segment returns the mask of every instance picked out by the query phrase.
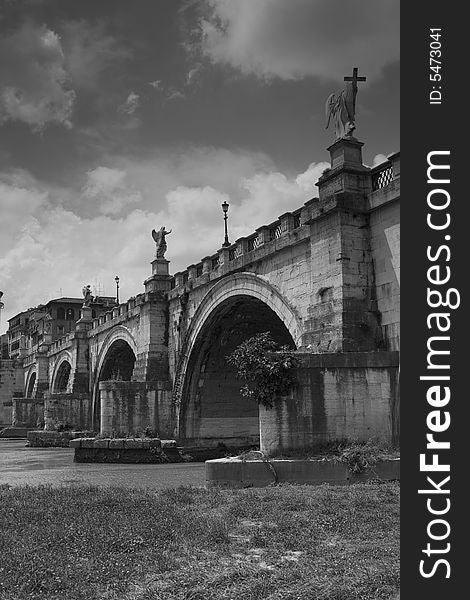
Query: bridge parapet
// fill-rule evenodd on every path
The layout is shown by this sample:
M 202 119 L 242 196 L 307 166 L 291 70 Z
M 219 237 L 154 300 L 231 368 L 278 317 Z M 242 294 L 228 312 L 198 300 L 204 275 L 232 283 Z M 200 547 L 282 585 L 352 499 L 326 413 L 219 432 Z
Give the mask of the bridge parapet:
M 170 299 L 178 296 L 185 287 L 194 288 L 208 283 L 232 272 L 242 270 L 249 264 L 264 259 L 267 255 L 272 254 L 287 246 L 294 245 L 307 238 L 309 234 L 309 229 L 307 225 L 312 216 L 312 208 L 319 202 L 317 197 L 306 202 L 304 206 L 292 212 L 285 213 L 272 223 L 259 227 L 254 233 L 238 239 L 229 246 L 220 248 L 215 254 L 205 257 L 195 264 L 188 266 L 186 270 L 175 273 L 171 281 Z
M 134 297 L 125 302 L 101 315 L 93 320 L 92 326 L 88 333 L 89 336 L 93 336 L 117 325 L 127 321 L 139 315 L 139 310 L 138 306 L 142 303 L 137 304 Z M 143 293 L 141 296 L 145 296 Z
M 386 203 L 400 198 L 400 153 L 398 152 L 388 156 L 388 160 L 378 165 L 371 170 L 372 190 L 369 199 L 371 211 Z
M 72 332 L 56 340 L 50 345 L 48 354 L 51 356 L 60 352 L 64 349 L 68 348 L 72 345 L 72 340 L 74 337 L 74 332 Z
M 106 330 L 140 316 L 140 306 L 157 298 L 155 293 L 150 292 L 139 294 L 134 297 L 129 298 L 127 302 L 123 303 L 104 313 L 98 318 L 93 319 L 92 326 L 88 332 L 88 336 L 91 337 Z

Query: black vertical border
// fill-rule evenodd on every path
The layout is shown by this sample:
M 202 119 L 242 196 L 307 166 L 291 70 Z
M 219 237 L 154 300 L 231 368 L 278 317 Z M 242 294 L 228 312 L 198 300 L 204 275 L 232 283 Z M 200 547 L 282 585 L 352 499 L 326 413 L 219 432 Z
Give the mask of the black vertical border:
M 470 374 L 469 350 L 465 347 L 470 331 L 465 315 L 467 304 L 465 291 L 466 261 L 470 248 L 470 233 L 467 218 L 470 195 L 466 189 L 466 174 L 470 174 L 470 166 L 466 160 L 467 129 L 470 123 L 470 113 L 467 102 L 469 73 L 465 67 L 470 51 L 470 31 L 464 13 L 464 3 L 429 0 L 423 3 L 401 1 L 401 182 L 402 190 L 401 213 L 401 264 L 402 268 L 401 305 L 402 336 L 401 351 L 401 594 L 402 600 L 423 598 L 427 600 L 459 598 L 467 593 L 464 577 L 470 570 L 466 564 L 468 527 L 467 507 L 470 503 L 465 486 L 470 463 L 468 405 L 470 401 L 466 383 L 466 373 Z M 450 149 L 450 186 L 446 186 L 452 197 L 450 235 L 451 259 L 449 263 L 452 275 L 449 286 L 458 288 L 461 294 L 461 306 L 456 310 L 451 310 L 451 399 L 449 404 L 451 427 L 440 439 L 450 439 L 451 447 L 441 459 L 448 458 L 451 466 L 450 496 L 451 508 L 446 516 L 451 526 L 451 534 L 445 542 L 432 542 L 427 535 L 427 525 L 434 517 L 427 512 L 426 496 L 418 495 L 418 489 L 426 487 L 426 474 L 419 471 L 419 454 L 426 450 L 426 416 L 431 409 L 426 401 L 427 384 L 418 379 L 426 370 L 427 340 L 430 334 L 426 324 L 426 316 L 430 312 L 426 300 L 428 262 L 426 256 L 426 246 L 442 244 L 443 232 L 433 232 L 426 226 L 428 184 L 426 175 L 428 151 Z M 430 79 L 430 28 L 442 28 L 442 105 L 429 105 Z M 450 579 L 445 579 L 445 568 L 439 567 L 433 577 L 426 579 L 419 574 L 419 561 L 426 557 L 422 552 L 428 541 L 437 548 L 444 546 L 447 541 L 451 544 L 450 553 L 433 556 L 449 560 L 451 567 Z M 436 480 L 440 480 L 444 474 L 436 473 Z

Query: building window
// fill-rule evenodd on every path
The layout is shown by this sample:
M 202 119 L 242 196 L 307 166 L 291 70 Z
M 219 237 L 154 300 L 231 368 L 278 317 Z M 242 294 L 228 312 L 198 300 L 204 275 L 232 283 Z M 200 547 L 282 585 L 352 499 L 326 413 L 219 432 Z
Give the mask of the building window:
M 92 309 L 92 318 L 95 319 L 96 317 L 96 310 L 94 309 Z
M 68 308 L 66 314 L 66 319 L 69 320 L 74 320 L 75 316 L 74 311 L 72 308 Z
M 60 320 L 65 320 L 65 309 L 61 307 L 60 306 L 57 310 L 57 319 Z

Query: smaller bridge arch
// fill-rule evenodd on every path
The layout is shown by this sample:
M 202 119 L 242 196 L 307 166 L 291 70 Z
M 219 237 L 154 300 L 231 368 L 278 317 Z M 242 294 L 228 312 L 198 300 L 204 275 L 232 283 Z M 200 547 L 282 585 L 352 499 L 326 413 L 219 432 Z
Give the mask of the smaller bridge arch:
M 28 373 L 26 378 L 25 391 L 25 396 L 28 398 L 32 398 L 35 390 L 37 378 L 37 373 L 36 368 L 32 368 Z
M 99 426 L 100 418 L 100 396 L 99 385 L 100 381 L 115 380 L 120 380 L 129 381 L 132 377 L 137 354 L 137 343 L 130 331 L 125 326 L 116 326 L 105 338 L 100 345 L 100 348 L 93 371 L 93 377 L 92 388 L 93 392 L 92 411 L 92 422 L 94 430 Z
M 51 384 L 50 388 L 52 393 L 67 392 L 70 380 L 72 360 L 69 353 L 66 352 L 60 356 L 56 362 L 53 372 Z

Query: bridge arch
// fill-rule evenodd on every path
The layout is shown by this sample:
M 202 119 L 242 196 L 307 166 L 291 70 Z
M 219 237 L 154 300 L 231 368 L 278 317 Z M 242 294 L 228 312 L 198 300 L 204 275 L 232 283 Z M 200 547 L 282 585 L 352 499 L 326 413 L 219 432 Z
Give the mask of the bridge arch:
M 276 341 L 294 348 L 300 346 L 302 329 L 299 317 L 284 297 L 264 279 L 251 273 L 238 273 L 219 281 L 204 297 L 192 319 L 184 345 L 184 353 L 180 359 L 179 378 L 180 386 L 175 391 L 178 414 L 178 435 L 192 444 L 211 445 L 222 442 L 229 446 L 249 446 L 259 444 L 259 421 L 258 406 L 240 394 L 242 384 L 235 376 L 235 370 L 228 366 L 225 359 L 241 342 L 258 333 L 269 331 Z
M 25 391 L 25 397 L 29 398 L 33 397 L 33 395 L 36 385 L 37 376 L 37 372 L 36 368 L 32 367 L 34 368 L 30 369 L 28 373 L 26 378 Z
M 59 357 L 54 368 L 51 385 L 51 389 L 53 393 L 63 392 L 67 392 L 70 381 L 71 367 L 72 362 L 70 354 L 68 352 Z
M 131 380 L 135 364 L 137 353 L 137 344 L 135 339 L 127 328 L 123 326 L 116 326 L 104 340 L 101 345 L 93 372 L 93 382 L 92 421 L 92 428 L 95 429 L 99 427 L 100 417 L 100 401 L 99 382 L 109 380 Z

